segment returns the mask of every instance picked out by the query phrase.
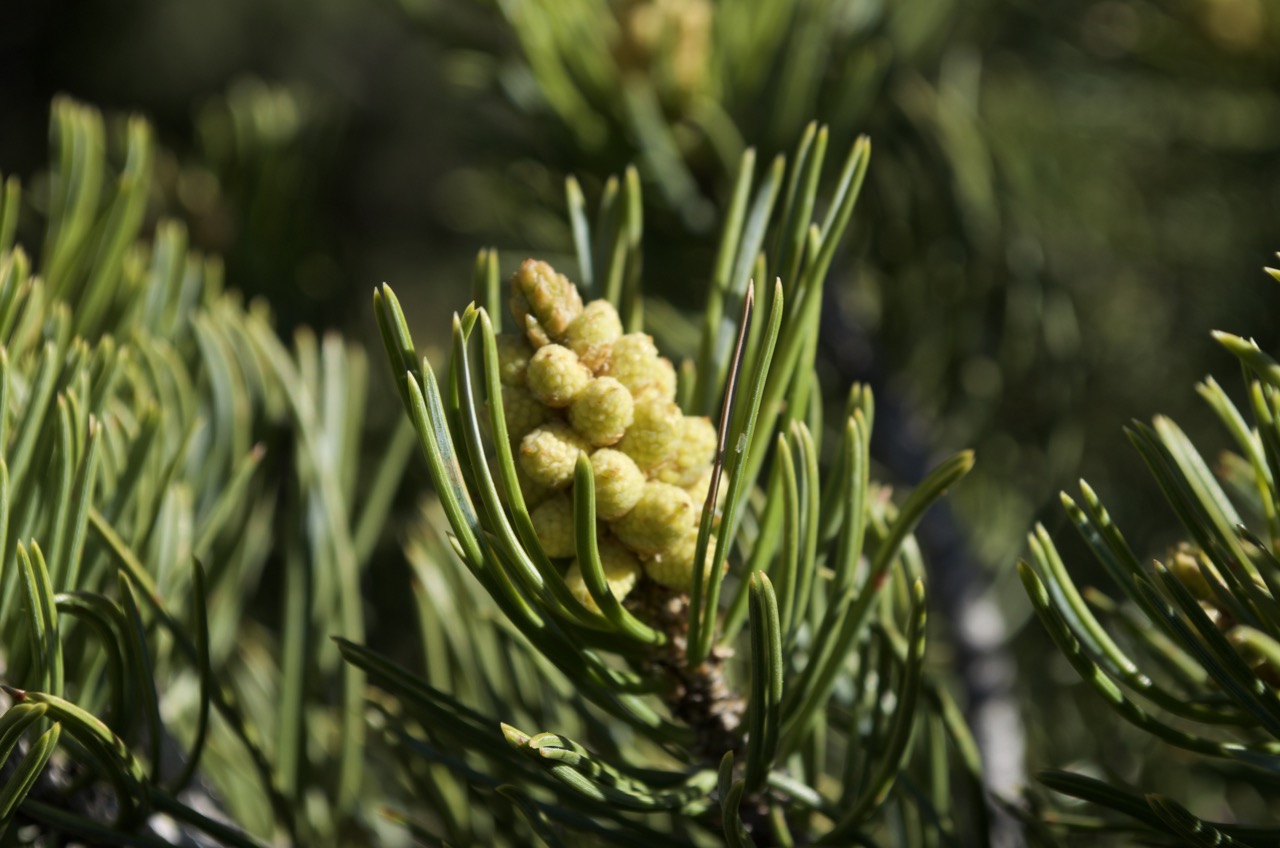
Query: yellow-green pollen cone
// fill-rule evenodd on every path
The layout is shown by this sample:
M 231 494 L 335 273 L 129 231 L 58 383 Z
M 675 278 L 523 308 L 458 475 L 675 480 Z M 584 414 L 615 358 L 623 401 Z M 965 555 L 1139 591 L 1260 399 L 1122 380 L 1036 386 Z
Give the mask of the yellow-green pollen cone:
M 511 308 L 520 333 L 498 336 L 498 366 L 509 436 L 516 447 L 517 475 L 536 534 L 548 557 L 568 558 L 576 555 L 574 479 L 580 455 L 589 455 L 594 486 L 599 551 L 612 592 L 622 600 L 642 578 L 675 592 L 686 593 L 692 588 L 694 547 L 716 460 L 718 433 L 708 417 L 684 415 L 677 403 L 677 372 L 671 361 L 661 355 L 652 337 L 642 332 L 624 333 L 615 307 L 603 300 L 583 304 L 575 284 L 544 261 L 526 260 L 512 278 Z M 595 610 L 576 560 L 564 575 L 571 591 L 585 605 Z

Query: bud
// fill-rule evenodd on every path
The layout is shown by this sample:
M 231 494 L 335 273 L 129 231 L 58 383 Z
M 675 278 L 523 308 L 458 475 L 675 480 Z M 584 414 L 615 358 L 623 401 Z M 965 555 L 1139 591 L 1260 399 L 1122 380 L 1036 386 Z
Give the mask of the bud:
M 688 486 L 684 487 L 689 494 L 696 508 L 700 511 L 704 509 L 710 490 L 713 474 L 713 468 L 706 468 L 696 481 Z M 727 494 L 727 487 L 724 481 L 722 472 L 715 505 L 716 515 L 713 520 L 713 526 L 719 523 L 719 512 L 723 507 Z
M 516 479 L 527 510 L 533 509 L 547 499 L 552 493 L 551 489 L 532 480 L 517 461 L 516 466 Z
M 615 535 L 634 552 L 643 557 L 652 556 L 669 550 L 679 542 L 697 513 L 688 493 L 678 487 L 660 482 L 651 481 L 646 484 L 639 500 L 633 509 L 612 525 Z
M 693 567 L 697 545 L 698 529 L 695 524 L 672 549 L 649 560 L 645 565 L 645 573 L 653 580 L 661 585 L 679 592 L 686 593 L 691 592 L 693 585 Z M 703 574 L 704 585 L 710 574 L 716 542 L 716 536 L 710 534 L 705 559 L 706 564 Z
M 622 384 L 610 377 L 601 377 L 593 380 L 576 396 L 568 411 L 568 418 L 575 430 L 594 446 L 612 445 L 621 439 L 633 422 L 633 397 Z
M 711 58 L 714 54 L 715 12 L 711 0 L 634 0 L 619 5 L 619 18 L 621 34 L 617 48 L 617 62 L 625 71 L 653 74 L 655 68 L 662 68 L 661 80 L 665 83 L 663 100 L 673 99 L 686 103 L 699 95 L 706 96 Z
M 653 340 L 649 335 L 641 333 L 629 333 L 618 338 L 613 344 L 608 362 L 604 368 L 604 372 L 618 380 L 636 397 L 656 380 L 655 372 L 658 368 L 659 355 Z
M 607 300 L 598 300 L 587 304 L 581 314 L 568 326 L 563 343 L 578 355 L 583 364 L 597 372 L 609 359 L 612 347 L 622 334 L 621 322 L 615 309 Z
M 612 594 L 621 602 L 633 589 L 641 572 L 641 564 L 637 557 L 615 539 L 607 537 L 599 541 L 599 555 L 606 582 Z M 571 593 L 585 606 L 598 613 L 599 608 L 587 589 L 577 559 L 565 574 L 565 581 Z
M 1185 543 L 1180 543 L 1169 559 L 1168 570 L 1200 601 L 1213 601 L 1215 597 L 1214 593 L 1199 566 L 1201 556 L 1198 550 Z M 1209 567 L 1210 573 L 1214 573 L 1211 563 L 1205 560 L 1205 564 Z
M 499 380 L 505 386 L 524 386 L 526 370 L 529 361 L 534 351 L 522 336 L 503 333 L 495 337 L 499 367 Z
M 558 558 L 573 556 L 576 550 L 573 505 L 569 496 L 563 493 L 556 493 L 530 513 L 530 521 L 547 557 Z
M 595 490 L 597 515 L 601 520 L 612 521 L 619 519 L 633 508 L 639 500 L 644 490 L 645 479 L 643 474 L 630 457 L 618 450 L 606 448 L 595 451 L 591 456 Z
M 547 344 L 537 350 L 529 362 L 526 373 L 527 388 L 536 399 L 553 408 L 567 407 L 592 379 L 591 372 L 582 364 L 571 350 L 557 344 Z
M 652 397 L 668 402 L 674 402 L 677 392 L 677 376 L 675 368 L 671 361 L 664 357 L 659 357 L 653 364 L 647 381 L 635 391 L 636 398 L 640 399 Z
M 709 469 L 714 461 L 718 443 L 718 434 L 710 419 L 704 416 L 684 416 L 681 421 L 674 451 L 672 465 L 662 470 L 658 476 L 663 481 L 686 487 L 692 486 L 703 476 L 709 473 Z
M 547 420 L 549 416 L 547 408 L 536 400 L 529 392 L 522 388 L 503 385 L 501 391 L 503 414 L 510 441 L 517 445 L 523 437 L 533 429 Z
M 552 489 L 562 489 L 572 482 L 578 454 L 589 449 L 587 443 L 567 425 L 559 421 L 552 421 L 535 428 L 522 439 L 518 456 L 519 464 L 533 482 Z
M 512 278 L 511 310 L 519 327 L 523 328 L 531 344 L 539 348 L 562 337 L 570 324 L 582 311 L 582 302 L 576 286 L 545 261 L 526 259 Z
M 630 456 L 642 470 L 648 472 L 669 462 L 675 454 L 682 421 L 680 410 L 676 404 L 649 397 L 635 403 L 632 424 L 618 444 L 619 448 Z

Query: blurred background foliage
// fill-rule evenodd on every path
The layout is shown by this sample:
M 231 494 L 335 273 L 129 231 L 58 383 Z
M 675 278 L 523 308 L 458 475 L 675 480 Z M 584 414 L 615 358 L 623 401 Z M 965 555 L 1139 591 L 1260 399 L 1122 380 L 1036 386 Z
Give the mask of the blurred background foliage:
M 651 280 L 684 313 L 697 308 L 711 263 L 708 223 L 724 208 L 739 150 L 754 144 L 763 160 L 791 145 L 811 116 L 830 123 L 835 148 L 866 131 L 878 148 L 848 250 L 835 269 L 819 358 L 833 388 L 867 378 L 902 414 L 880 427 L 879 456 L 897 478 L 913 482 L 932 456 L 975 446 L 979 466 L 953 500 L 976 560 L 996 575 L 999 600 L 1016 628 L 1029 612 L 1011 568 L 1030 522 L 1041 513 L 1052 531 L 1064 521 L 1045 505 L 1077 476 L 1089 477 L 1139 553 L 1162 553 L 1178 533 L 1118 426 L 1163 411 L 1198 433 L 1210 418 L 1188 386 L 1229 361 L 1206 332 L 1223 327 L 1274 349 L 1280 292 L 1256 271 L 1276 250 L 1280 200 L 1280 10 L 1263 0 L 1159 0 L 926 2 L 922 0 L 755 0 L 730 16 L 714 3 L 437 0 L 238 0 L 193 5 L 151 0 L 53 0 L 6 9 L 0 37 L 0 168 L 32 175 L 44 165 L 50 98 L 64 91 L 109 110 L 142 110 L 158 124 L 158 192 L 187 226 L 193 248 L 223 254 L 234 287 L 270 298 L 283 332 L 302 323 L 369 335 L 368 286 L 391 279 L 415 315 L 458 306 L 477 245 L 500 244 L 505 268 L 530 251 L 571 254 L 563 217 L 563 177 L 576 172 L 590 198 L 602 191 L 598 178 L 635 161 L 643 175 L 651 266 L 689 269 L 687 277 Z M 1090 692 L 1076 698 L 1035 699 L 1046 684 L 1078 685 L 1065 665 L 1041 661 L 1048 641 L 1033 627 L 1022 642 L 1025 696 L 1044 717 L 1029 741 L 1033 760 L 1061 765 L 1076 757 L 1122 773 L 1143 767 L 1143 747 L 1121 748 Z M 1165 783 L 1197 781 L 1196 771 L 1165 770 Z
M 192 248 L 188 226 L 165 215 L 166 183 L 151 126 L 137 115 L 108 124 L 96 110 L 61 96 L 53 101 L 50 165 L 27 184 L 6 174 L 0 212 L 0 442 L 6 446 L 0 468 L 0 645 L 6 707 L 33 698 L 66 696 L 82 714 L 56 702 L 48 709 L 77 741 L 38 759 L 30 819 L 107 843 L 102 818 L 134 826 L 141 811 L 160 809 L 174 817 L 166 834 L 149 821 L 141 833 L 193 845 L 191 827 L 229 845 L 256 844 L 235 827 L 260 835 L 281 827 L 299 844 L 339 844 L 380 825 L 374 811 L 355 803 L 357 789 L 385 787 L 385 780 L 364 773 L 364 675 L 341 661 L 327 635 L 340 632 L 392 643 L 401 636 L 392 619 L 364 619 L 364 573 L 381 544 L 412 447 L 409 429 L 369 401 L 369 365 L 361 346 L 302 327 L 283 339 L 267 302 L 224 288 L 224 262 Z M 108 731 L 124 741 L 106 755 L 126 764 L 129 777 L 103 792 L 92 734 Z M 33 837 L 10 836 L 10 794 L 0 799 L 0 839 L 27 845 Z M 191 793 L 218 796 L 214 817 L 235 821 L 230 831 L 198 810 Z M 395 557 L 381 560 L 369 580 L 397 574 Z M 12 766 L 4 761 L 4 791 L 23 793 Z M 0 758 L 6 762 L 18 737 L 9 735 Z M 45 589 L 19 595 L 19 584 Z M 185 750 L 189 764 L 173 779 Z

